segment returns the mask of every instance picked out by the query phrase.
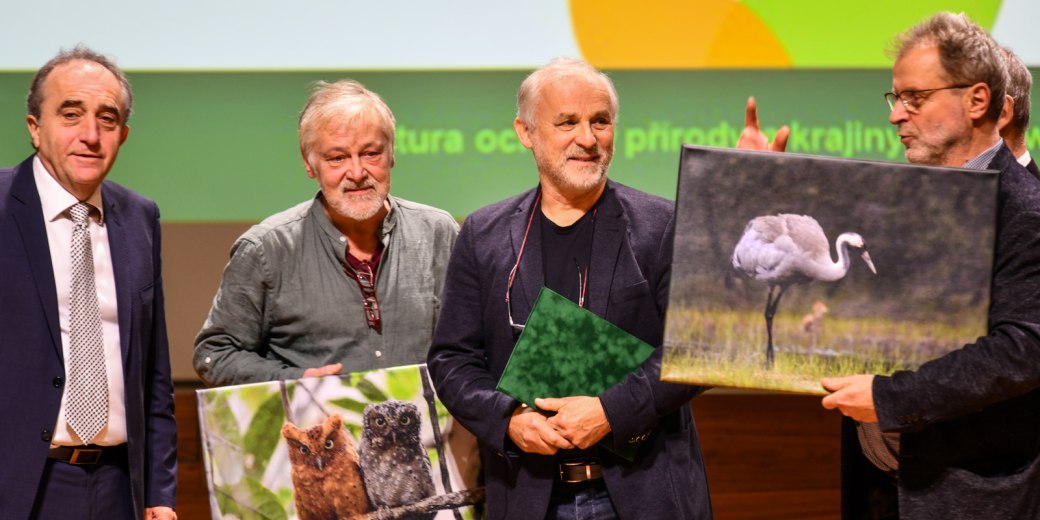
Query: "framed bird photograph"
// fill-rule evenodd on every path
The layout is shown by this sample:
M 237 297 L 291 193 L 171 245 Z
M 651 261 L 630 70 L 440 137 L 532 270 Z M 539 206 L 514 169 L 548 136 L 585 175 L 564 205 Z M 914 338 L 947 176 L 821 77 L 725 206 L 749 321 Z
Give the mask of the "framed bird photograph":
M 792 154 L 687 146 L 682 147 L 676 203 L 676 227 L 661 379 L 672 382 L 825 395 L 820 378 L 857 374 L 887 374 L 916 367 L 986 335 L 995 237 L 998 172 Z
M 419 519 L 470 519 L 482 517 L 483 487 L 478 485 L 479 461 L 475 437 L 456 423 L 436 397 L 423 364 L 334 376 L 223 387 L 197 391 L 202 448 L 213 519 L 296 519 L 300 520 L 402 518 Z

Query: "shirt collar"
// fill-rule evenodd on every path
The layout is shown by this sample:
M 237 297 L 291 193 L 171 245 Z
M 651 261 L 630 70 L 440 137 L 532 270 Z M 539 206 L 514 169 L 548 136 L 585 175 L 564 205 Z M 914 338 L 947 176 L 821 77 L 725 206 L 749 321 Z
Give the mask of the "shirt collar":
M 1022 155 L 1017 158 L 1017 160 L 1022 166 L 1027 167 L 1032 160 L 1030 153 L 1027 149 Z
M 995 144 L 972 159 L 967 162 L 961 167 L 971 169 L 985 169 L 991 162 L 1004 143 L 1003 139 L 998 139 Z
M 33 173 L 35 182 L 40 198 L 45 220 L 51 222 L 65 216 L 68 209 L 80 201 L 67 191 L 46 169 L 38 155 L 34 155 L 33 160 Z M 101 190 L 97 188 L 85 202 L 97 209 L 99 215 L 98 224 L 104 224 L 104 213 L 102 201 Z
M 380 231 L 381 240 L 385 247 L 389 246 L 389 241 L 390 235 L 396 226 L 398 218 L 398 213 L 397 209 L 398 204 L 393 197 L 388 194 L 387 199 L 390 207 L 387 214 L 384 218 Z

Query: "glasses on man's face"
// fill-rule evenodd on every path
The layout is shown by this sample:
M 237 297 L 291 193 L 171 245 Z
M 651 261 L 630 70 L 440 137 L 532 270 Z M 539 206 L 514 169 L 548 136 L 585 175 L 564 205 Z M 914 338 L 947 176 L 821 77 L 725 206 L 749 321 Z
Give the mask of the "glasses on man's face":
M 381 315 L 379 303 L 376 297 L 375 286 L 375 275 L 369 262 L 362 262 L 360 266 L 354 270 L 355 278 L 362 294 L 363 299 L 362 301 L 366 319 L 370 327 L 380 333 L 381 328 Z
M 891 110 L 894 110 L 895 106 L 897 100 L 902 103 L 906 110 L 910 114 L 915 114 L 919 113 L 920 107 L 933 93 L 944 90 L 961 89 L 969 87 L 972 85 L 955 85 L 951 86 L 929 89 L 907 90 L 899 92 L 890 91 L 885 93 L 884 96 Z

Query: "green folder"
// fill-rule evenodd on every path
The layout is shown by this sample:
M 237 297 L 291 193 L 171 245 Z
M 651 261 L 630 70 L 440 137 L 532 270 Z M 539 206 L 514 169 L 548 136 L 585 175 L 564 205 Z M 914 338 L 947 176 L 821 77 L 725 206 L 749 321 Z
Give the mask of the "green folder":
M 655 350 L 652 346 L 548 288 L 542 287 L 529 317 L 498 383 L 497 389 L 537 410 L 534 398 L 578 396 L 597 396 L 608 388 L 622 381 L 626 375 L 638 368 Z M 621 451 L 615 448 L 611 433 L 598 444 L 631 461 L 638 448 L 637 444 L 626 445 Z

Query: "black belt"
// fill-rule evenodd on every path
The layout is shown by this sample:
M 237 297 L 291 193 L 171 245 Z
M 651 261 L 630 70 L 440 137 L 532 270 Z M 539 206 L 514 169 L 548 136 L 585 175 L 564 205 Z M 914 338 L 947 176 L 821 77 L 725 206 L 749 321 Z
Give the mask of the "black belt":
M 566 483 L 578 483 L 593 480 L 601 479 L 603 475 L 602 466 L 596 462 L 568 461 L 559 463 L 559 481 Z
M 114 462 L 126 459 L 126 443 L 114 446 L 87 445 L 74 447 L 68 446 L 51 447 L 48 453 L 48 458 L 74 465 L 92 465 L 105 462 Z

